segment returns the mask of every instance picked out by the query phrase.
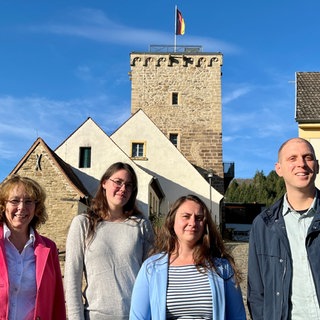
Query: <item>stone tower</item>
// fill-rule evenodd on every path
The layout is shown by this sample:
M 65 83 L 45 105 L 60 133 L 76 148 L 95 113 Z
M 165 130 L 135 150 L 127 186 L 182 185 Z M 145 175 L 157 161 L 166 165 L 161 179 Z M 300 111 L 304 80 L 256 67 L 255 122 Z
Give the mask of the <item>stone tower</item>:
M 222 121 L 221 98 L 221 75 L 222 53 L 202 53 L 199 46 L 199 50 L 189 50 L 185 47 L 184 52 L 135 52 L 130 54 L 131 78 L 131 113 L 134 113 L 141 108 L 158 127 L 177 147 L 181 152 L 197 169 L 207 180 L 209 172 L 212 186 L 220 193 L 224 194 L 224 178 L 222 154 Z

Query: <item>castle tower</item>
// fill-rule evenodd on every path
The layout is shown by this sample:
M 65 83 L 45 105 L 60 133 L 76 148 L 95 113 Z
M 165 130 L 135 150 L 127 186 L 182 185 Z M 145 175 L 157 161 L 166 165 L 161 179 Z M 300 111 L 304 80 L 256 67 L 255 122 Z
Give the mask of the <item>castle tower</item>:
M 221 75 L 222 53 L 206 53 L 200 52 L 201 46 L 197 49 L 184 47 L 184 52 L 135 52 L 130 54 L 131 78 L 131 112 L 134 113 L 141 108 L 148 116 L 182 153 L 199 171 L 206 179 L 211 172 L 210 181 L 217 191 L 224 194 L 224 178 L 222 154 L 222 121 L 221 98 Z

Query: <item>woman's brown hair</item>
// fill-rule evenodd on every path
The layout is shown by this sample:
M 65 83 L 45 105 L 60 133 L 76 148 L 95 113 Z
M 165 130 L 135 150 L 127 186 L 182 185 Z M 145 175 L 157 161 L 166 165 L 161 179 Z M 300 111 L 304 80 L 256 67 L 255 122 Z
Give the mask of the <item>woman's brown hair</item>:
M 116 162 L 109 167 L 100 179 L 99 186 L 96 193 L 86 214 L 89 220 L 89 225 L 87 237 L 88 240 L 92 240 L 98 224 L 100 222 L 108 219 L 109 215 L 108 211 L 109 207 L 106 196 L 106 192 L 103 187 L 103 183 L 111 177 L 112 175 L 121 170 L 126 170 L 130 174 L 132 186 L 132 190 L 131 195 L 128 201 L 123 208 L 123 212 L 126 217 L 134 216 L 140 216 L 141 212 L 137 209 L 136 204 L 136 199 L 138 191 L 137 178 L 136 174 L 133 168 L 129 164 L 121 162 Z
M 241 277 L 235 265 L 234 259 L 228 252 L 225 246 L 221 235 L 213 220 L 209 210 L 203 201 L 198 197 L 194 195 L 187 195 L 179 198 L 174 202 L 167 215 L 164 222 L 156 236 L 156 242 L 152 252 L 153 254 L 158 253 L 166 253 L 170 256 L 177 251 L 178 240 L 174 230 L 175 217 L 178 209 L 185 201 L 193 201 L 200 205 L 202 211 L 204 216 L 204 232 L 202 236 L 195 245 L 193 256 L 195 264 L 199 269 L 206 270 L 210 268 L 216 269 L 214 262 L 214 258 L 224 258 L 228 260 L 234 270 L 236 283 L 239 284 Z

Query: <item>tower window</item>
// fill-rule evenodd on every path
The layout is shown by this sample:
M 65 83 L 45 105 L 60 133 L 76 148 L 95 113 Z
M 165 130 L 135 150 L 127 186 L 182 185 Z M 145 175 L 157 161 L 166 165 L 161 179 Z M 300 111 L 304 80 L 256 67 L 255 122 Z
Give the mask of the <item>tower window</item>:
M 133 158 L 137 157 L 141 157 L 140 158 L 145 156 L 145 144 L 142 142 L 134 142 L 136 143 L 132 143 L 132 156 Z
M 178 105 L 178 93 L 177 92 L 173 92 L 172 95 L 172 105 Z
M 79 168 L 90 168 L 91 166 L 91 147 L 80 147 L 79 156 Z
M 169 135 L 169 139 L 173 144 L 175 147 L 178 147 L 178 134 L 176 133 L 170 133 Z

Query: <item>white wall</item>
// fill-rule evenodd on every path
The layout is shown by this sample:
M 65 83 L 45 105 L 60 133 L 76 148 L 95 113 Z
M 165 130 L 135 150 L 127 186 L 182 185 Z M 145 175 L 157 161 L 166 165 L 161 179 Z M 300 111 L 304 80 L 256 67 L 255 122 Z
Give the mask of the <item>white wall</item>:
M 311 140 L 310 138 L 310 143 L 311 143 L 315 151 L 316 157 L 320 164 L 320 139 L 318 138 L 312 138 Z M 320 189 L 320 174 L 318 174 L 315 183 L 317 188 Z

